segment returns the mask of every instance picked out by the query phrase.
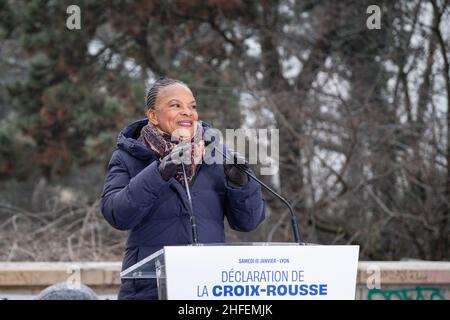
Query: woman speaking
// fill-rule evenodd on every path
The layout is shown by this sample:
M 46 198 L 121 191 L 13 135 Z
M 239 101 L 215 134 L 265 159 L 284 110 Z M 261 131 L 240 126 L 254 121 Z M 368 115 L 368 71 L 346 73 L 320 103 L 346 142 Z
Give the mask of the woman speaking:
M 205 155 L 204 133 L 209 127 L 204 123 L 198 121 L 195 98 L 188 86 L 180 81 L 167 78 L 159 78 L 147 94 L 147 119 L 135 121 L 118 134 L 117 147 L 110 160 L 101 200 L 101 211 L 106 220 L 114 227 L 120 230 L 129 230 L 122 270 L 126 269 L 146 257 L 167 245 L 184 245 L 192 243 L 192 234 L 188 200 L 185 183 L 187 182 L 192 196 L 193 211 L 196 218 L 199 243 L 225 243 L 224 216 L 232 229 L 239 231 L 250 231 L 256 228 L 265 217 L 265 206 L 259 185 L 231 164 L 209 164 L 202 160 Z M 155 279 L 122 279 L 118 299 L 157 299 L 157 288 Z M 184 166 L 184 176 L 179 160 L 181 156 L 190 157 Z

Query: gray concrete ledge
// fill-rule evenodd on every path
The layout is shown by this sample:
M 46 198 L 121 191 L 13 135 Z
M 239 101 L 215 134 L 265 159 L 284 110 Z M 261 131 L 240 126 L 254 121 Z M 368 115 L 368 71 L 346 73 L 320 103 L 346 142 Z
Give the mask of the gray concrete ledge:
M 450 299 L 450 262 L 414 261 L 394 261 L 390 262 L 366 261 L 360 261 L 358 265 L 357 286 L 356 299 L 400 298 L 441 298 Z M 116 294 L 120 283 L 121 262 L 16 262 L 12 263 L 0 262 L 0 294 L 37 294 L 46 287 L 58 282 L 65 281 L 75 282 L 79 281 L 93 289 L 98 294 Z

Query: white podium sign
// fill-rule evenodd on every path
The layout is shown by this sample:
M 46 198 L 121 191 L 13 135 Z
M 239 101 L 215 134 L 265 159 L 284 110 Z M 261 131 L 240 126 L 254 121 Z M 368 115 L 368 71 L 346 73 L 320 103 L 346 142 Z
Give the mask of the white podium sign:
M 174 247 L 168 246 L 164 248 L 167 285 L 167 298 L 183 300 L 228 299 L 251 300 L 265 299 L 288 300 L 324 300 L 337 299 L 354 300 L 355 296 L 359 246 L 224 246 L 220 247 L 206 246 Z

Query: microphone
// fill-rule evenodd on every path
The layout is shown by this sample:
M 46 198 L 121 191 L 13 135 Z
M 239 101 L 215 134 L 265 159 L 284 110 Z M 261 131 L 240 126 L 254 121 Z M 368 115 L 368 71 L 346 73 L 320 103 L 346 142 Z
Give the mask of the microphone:
M 230 163 L 238 169 L 243 172 L 247 174 L 247 175 L 258 183 L 273 195 L 283 202 L 288 208 L 290 212 L 291 216 L 291 223 L 295 242 L 302 245 L 305 244 L 301 241 L 299 228 L 297 218 L 293 208 L 291 204 L 284 197 L 279 194 L 258 178 L 244 165 L 235 163 L 235 159 L 233 155 L 230 154 L 228 150 L 226 150 L 226 155 L 222 152 L 214 145 L 214 150 L 223 156 L 227 160 L 232 159 Z M 205 147 L 215 141 L 214 136 L 212 136 L 210 141 L 205 141 Z
M 192 243 L 195 245 L 199 244 L 198 243 L 198 236 L 196 220 L 193 209 L 192 199 L 191 195 L 188 181 L 186 172 L 185 167 L 183 162 L 181 162 L 182 169 L 183 173 L 183 177 L 185 184 L 188 201 L 188 206 L 190 217 L 190 221 L 192 233 Z
M 184 155 L 182 155 L 181 162 L 182 173 L 186 191 L 188 202 L 188 212 L 189 210 L 192 238 L 192 244 L 197 245 L 198 245 L 198 234 L 197 227 L 196 218 L 194 214 L 193 205 L 190 189 L 189 184 L 187 177 L 185 166 L 183 161 Z M 183 143 L 187 144 L 191 142 L 185 141 L 181 139 L 179 139 L 179 143 Z

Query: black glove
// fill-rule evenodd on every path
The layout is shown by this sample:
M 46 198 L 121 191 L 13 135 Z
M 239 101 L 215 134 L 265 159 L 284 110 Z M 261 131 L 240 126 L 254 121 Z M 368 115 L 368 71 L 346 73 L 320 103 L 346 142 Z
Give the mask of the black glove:
M 225 160 L 224 166 L 224 170 L 227 181 L 229 186 L 233 188 L 240 188 L 244 186 L 248 183 L 248 178 L 247 174 L 241 171 L 233 165 L 229 164 Z M 244 157 L 232 149 L 228 151 L 229 156 L 228 157 L 232 156 L 235 164 L 238 164 L 246 169 L 249 169 L 248 164 Z
M 162 159 L 158 167 L 160 173 L 163 180 L 167 181 L 171 178 L 175 176 L 178 170 L 178 166 L 182 163 L 182 158 L 186 151 L 190 150 L 190 143 L 181 143 L 174 147 L 173 149 L 169 154 Z

